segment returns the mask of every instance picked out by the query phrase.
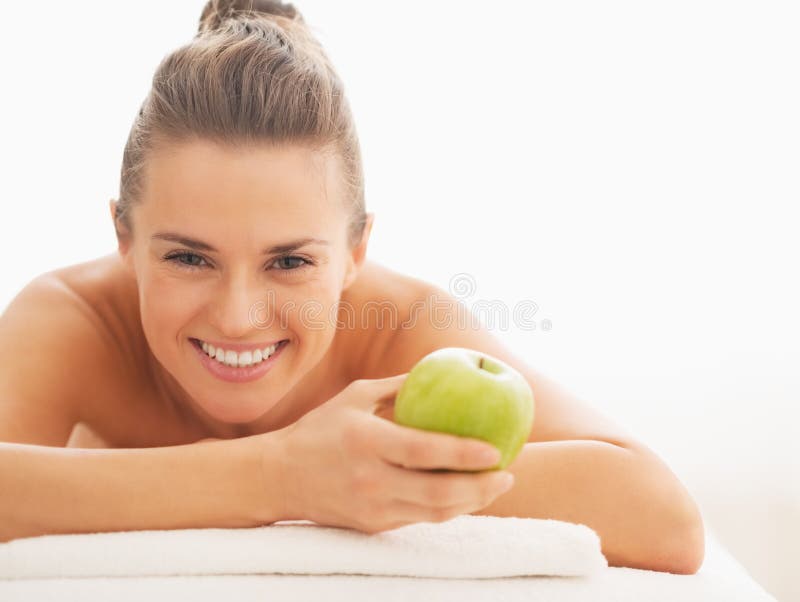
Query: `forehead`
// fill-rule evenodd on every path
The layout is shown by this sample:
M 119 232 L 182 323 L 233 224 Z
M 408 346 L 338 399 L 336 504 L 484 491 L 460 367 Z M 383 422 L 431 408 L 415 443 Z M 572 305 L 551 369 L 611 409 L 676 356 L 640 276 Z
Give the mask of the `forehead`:
M 304 146 L 250 146 L 230 147 L 203 140 L 158 146 L 149 157 L 146 165 L 142 198 L 144 212 L 150 217 L 183 222 L 196 218 L 201 221 L 241 218 L 245 220 L 260 219 L 278 220 L 288 218 L 302 219 L 331 217 L 339 208 L 337 163 L 333 155 Z

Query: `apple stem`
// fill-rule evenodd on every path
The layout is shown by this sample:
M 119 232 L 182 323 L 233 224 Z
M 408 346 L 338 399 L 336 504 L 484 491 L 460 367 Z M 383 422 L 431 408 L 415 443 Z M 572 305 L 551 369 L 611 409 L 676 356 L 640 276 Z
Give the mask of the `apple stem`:
M 480 356 L 478 368 L 483 369 L 484 358 Z

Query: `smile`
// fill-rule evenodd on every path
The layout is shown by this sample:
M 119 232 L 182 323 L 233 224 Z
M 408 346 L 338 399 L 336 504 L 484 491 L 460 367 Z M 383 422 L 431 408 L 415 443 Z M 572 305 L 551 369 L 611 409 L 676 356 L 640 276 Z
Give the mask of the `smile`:
M 202 344 L 202 350 L 211 358 L 223 364 L 233 367 L 245 367 L 257 364 L 267 359 L 274 354 L 280 344 L 285 341 L 280 341 L 270 346 L 252 351 L 248 351 L 238 352 L 224 349 L 220 347 L 216 348 L 212 344 L 196 339 L 194 340 Z
M 218 378 L 231 382 L 245 382 L 257 379 L 267 373 L 279 357 L 289 341 L 284 339 L 263 349 L 252 351 L 237 352 L 216 347 L 198 339 L 191 339 L 192 345 L 197 351 L 201 361 L 208 371 Z

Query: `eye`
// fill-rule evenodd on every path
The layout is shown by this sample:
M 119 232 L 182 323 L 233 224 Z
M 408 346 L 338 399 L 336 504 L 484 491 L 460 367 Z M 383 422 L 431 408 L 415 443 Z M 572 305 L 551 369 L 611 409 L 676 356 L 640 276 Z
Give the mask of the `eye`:
M 164 260 L 172 263 L 180 269 L 188 271 L 196 271 L 207 267 L 211 267 L 204 257 L 195 253 L 186 251 L 180 251 L 165 256 Z M 299 271 L 306 266 L 314 265 L 314 262 L 301 256 L 288 255 L 277 258 L 273 264 L 279 271 L 288 272 L 295 272 Z
M 307 265 L 312 265 L 312 262 L 303 257 L 287 255 L 276 259 L 274 265 L 278 266 L 279 269 L 283 271 L 294 271 L 302 268 Z
M 191 271 L 201 269 L 206 266 L 191 263 L 185 263 L 184 260 L 195 258 L 201 261 L 205 262 L 205 259 L 201 256 L 197 254 L 189 252 L 179 252 L 168 255 L 163 259 L 172 263 L 182 269 Z

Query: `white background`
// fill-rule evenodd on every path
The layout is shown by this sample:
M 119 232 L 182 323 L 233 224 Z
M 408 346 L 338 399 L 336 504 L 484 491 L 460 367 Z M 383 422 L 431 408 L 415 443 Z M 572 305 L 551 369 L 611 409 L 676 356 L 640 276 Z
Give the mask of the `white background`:
M 507 329 L 500 336 L 526 359 L 631 430 L 669 463 L 702 505 L 706 521 L 755 578 L 782 601 L 800 600 L 800 590 L 788 571 L 800 532 L 800 409 L 800 380 L 797 206 L 800 194 L 800 20 L 796 3 L 771 1 L 575 2 L 448 2 L 400 3 L 304 0 L 296 3 L 328 51 L 346 85 L 363 145 L 368 209 L 377 214 L 369 253 L 379 262 L 446 287 L 457 273 L 470 273 L 477 288 L 468 305 L 479 299 L 537 303 L 537 330 Z M 5 7 L 0 51 L 3 78 L 0 198 L 0 309 L 37 274 L 114 251 L 115 241 L 107 201 L 116 196 L 123 144 L 159 59 L 193 35 L 203 1 L 140 2 L 12 3 Z

